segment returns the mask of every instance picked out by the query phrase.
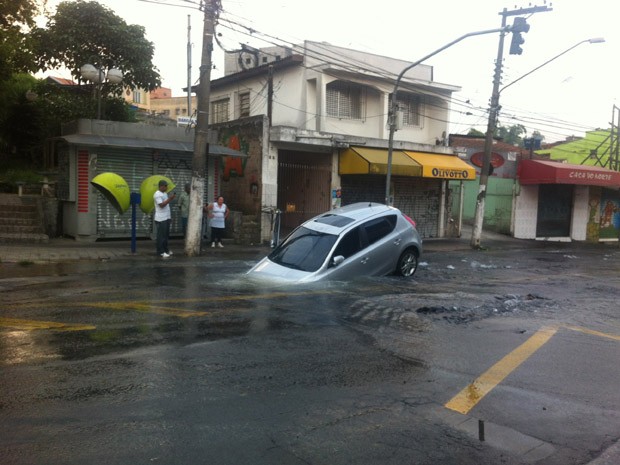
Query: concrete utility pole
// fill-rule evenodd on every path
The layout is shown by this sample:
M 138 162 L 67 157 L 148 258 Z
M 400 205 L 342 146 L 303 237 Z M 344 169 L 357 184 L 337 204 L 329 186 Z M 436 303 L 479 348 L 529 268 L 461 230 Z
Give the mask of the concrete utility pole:
M 493 142 L 493 137 L 495 132 L 499 110 L 500 108 L 499 103 L 500 89 L 503 61 L 503 55 L 505 32 L 501 32 L 499 42 L 497 58 L 496 60 L 492 94 L 491 98 L 487 130 L 485 138 L 484 155 L 481 170 L 479 189 L 477 197 L 470 247 L 478 249 L 482 246 L 480 245 L 484 217 L 486 194 L 488 180 L 491 164 L 491 158 Z M 512 16 L 529 14 L 552 10 L 546 6 L 542 6 L 508 11 L 505 8 L 500 14 L 502 17 L 501 29 L 506 28 L 507 17 Z
M 192 16 L 188 15 L 188 31 L 187 54 L 187 114 L 190 119 L 190 125 L 191 123 L 191 114 L 192 116 L 191 107 L 191 96 L 192 92 L 191 85 L 192 52 L 191 35 L 191 17 Z
M 206 0 L 204 4 L 204 16 L 203 39 L 199 86 L 197 98 L 197 121 L 195 130 L 194 149 L 192 160 L 192 178 L 190 194 L 190 210 L 188 219 L 187 234 L 185 240 L 185 252 L 187 256 L 196 256 L 200 254 L 201 244 L 201 235 L 203 215 L 203 203 L 205 187 L 206 162 L 209 150 L 208 143 L 209 106 L 210 94 L 210 77 L 212 64 L 213 39 L 216 19 L 221 7 L 221 0 Z

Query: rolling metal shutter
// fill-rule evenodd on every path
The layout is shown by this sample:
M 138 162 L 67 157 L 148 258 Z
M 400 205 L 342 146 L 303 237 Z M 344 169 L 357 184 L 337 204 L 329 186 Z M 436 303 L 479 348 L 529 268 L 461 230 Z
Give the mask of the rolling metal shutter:
M 393 179 L 394 189 L 394 206 L 416 221 L 417 225 L 417 230 L 422 238 L 428 238 L 439 237 L 439 221 L 441 194 L 441 180 L 424 178 L 398 177 Z
M 178 197 L 170 204 L 171 208 L 172 220 L 170 236 L 182 236 L 181 214 L 178 205 L 179 195 L 183 192 L 185 183 L 191 183 L 192 169 L 192 153 L 180 152 L 155 152 L 152 158 L 152 174 L 164 175 L 172 180 L 176 184 L 175 191 Z
M 131 192 L 139 192 L 142 181 L 153 173 L 151 153 L 145 150 L 127 149 L 113 149 L 98 147 L 93 147 L 90 152 L 97 155 L 97 164 L 96 173 L 113 172 L 123 177 L 129 186 Z M 97 201 L 97 238 L 131 238 L 131 208 L 121 215 L 107 200 L 103 195 L 98 194 Z M 150 237 L 152 229 L 152 219 L 151 215 L 144 214 L 138 206 L 136 212 L 136 237 Z

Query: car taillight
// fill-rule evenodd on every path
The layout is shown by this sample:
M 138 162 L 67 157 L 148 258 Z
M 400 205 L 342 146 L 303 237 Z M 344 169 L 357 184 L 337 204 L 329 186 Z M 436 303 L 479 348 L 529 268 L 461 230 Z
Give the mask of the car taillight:
M 403 217 L 415 228 L 416 228 L 416 223 L 413 219 L 408 216 L 404 214 L 403 213 Z

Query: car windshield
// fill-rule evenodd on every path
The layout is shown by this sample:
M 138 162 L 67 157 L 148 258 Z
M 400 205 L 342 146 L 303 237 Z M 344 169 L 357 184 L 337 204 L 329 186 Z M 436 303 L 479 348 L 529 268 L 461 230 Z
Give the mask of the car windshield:
M 300 227 L 295 231 L 279 246 L 269 255 L 269 259 L 274 263 L 291 268 L 308 272 L 313 272 L 318 270 L 325 261 L 334 244 L 337 239 L 336 235 L 317 232 L 304 227 Z

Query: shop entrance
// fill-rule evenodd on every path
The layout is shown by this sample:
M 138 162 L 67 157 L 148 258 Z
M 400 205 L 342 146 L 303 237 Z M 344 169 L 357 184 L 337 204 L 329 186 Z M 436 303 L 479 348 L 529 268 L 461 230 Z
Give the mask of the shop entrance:
M 543 184 L 539 185 L 538 206 L 536 237 L 570 237 L 570 230 L 572 215 L 574 186 L 570 185 L 552 184 Z

